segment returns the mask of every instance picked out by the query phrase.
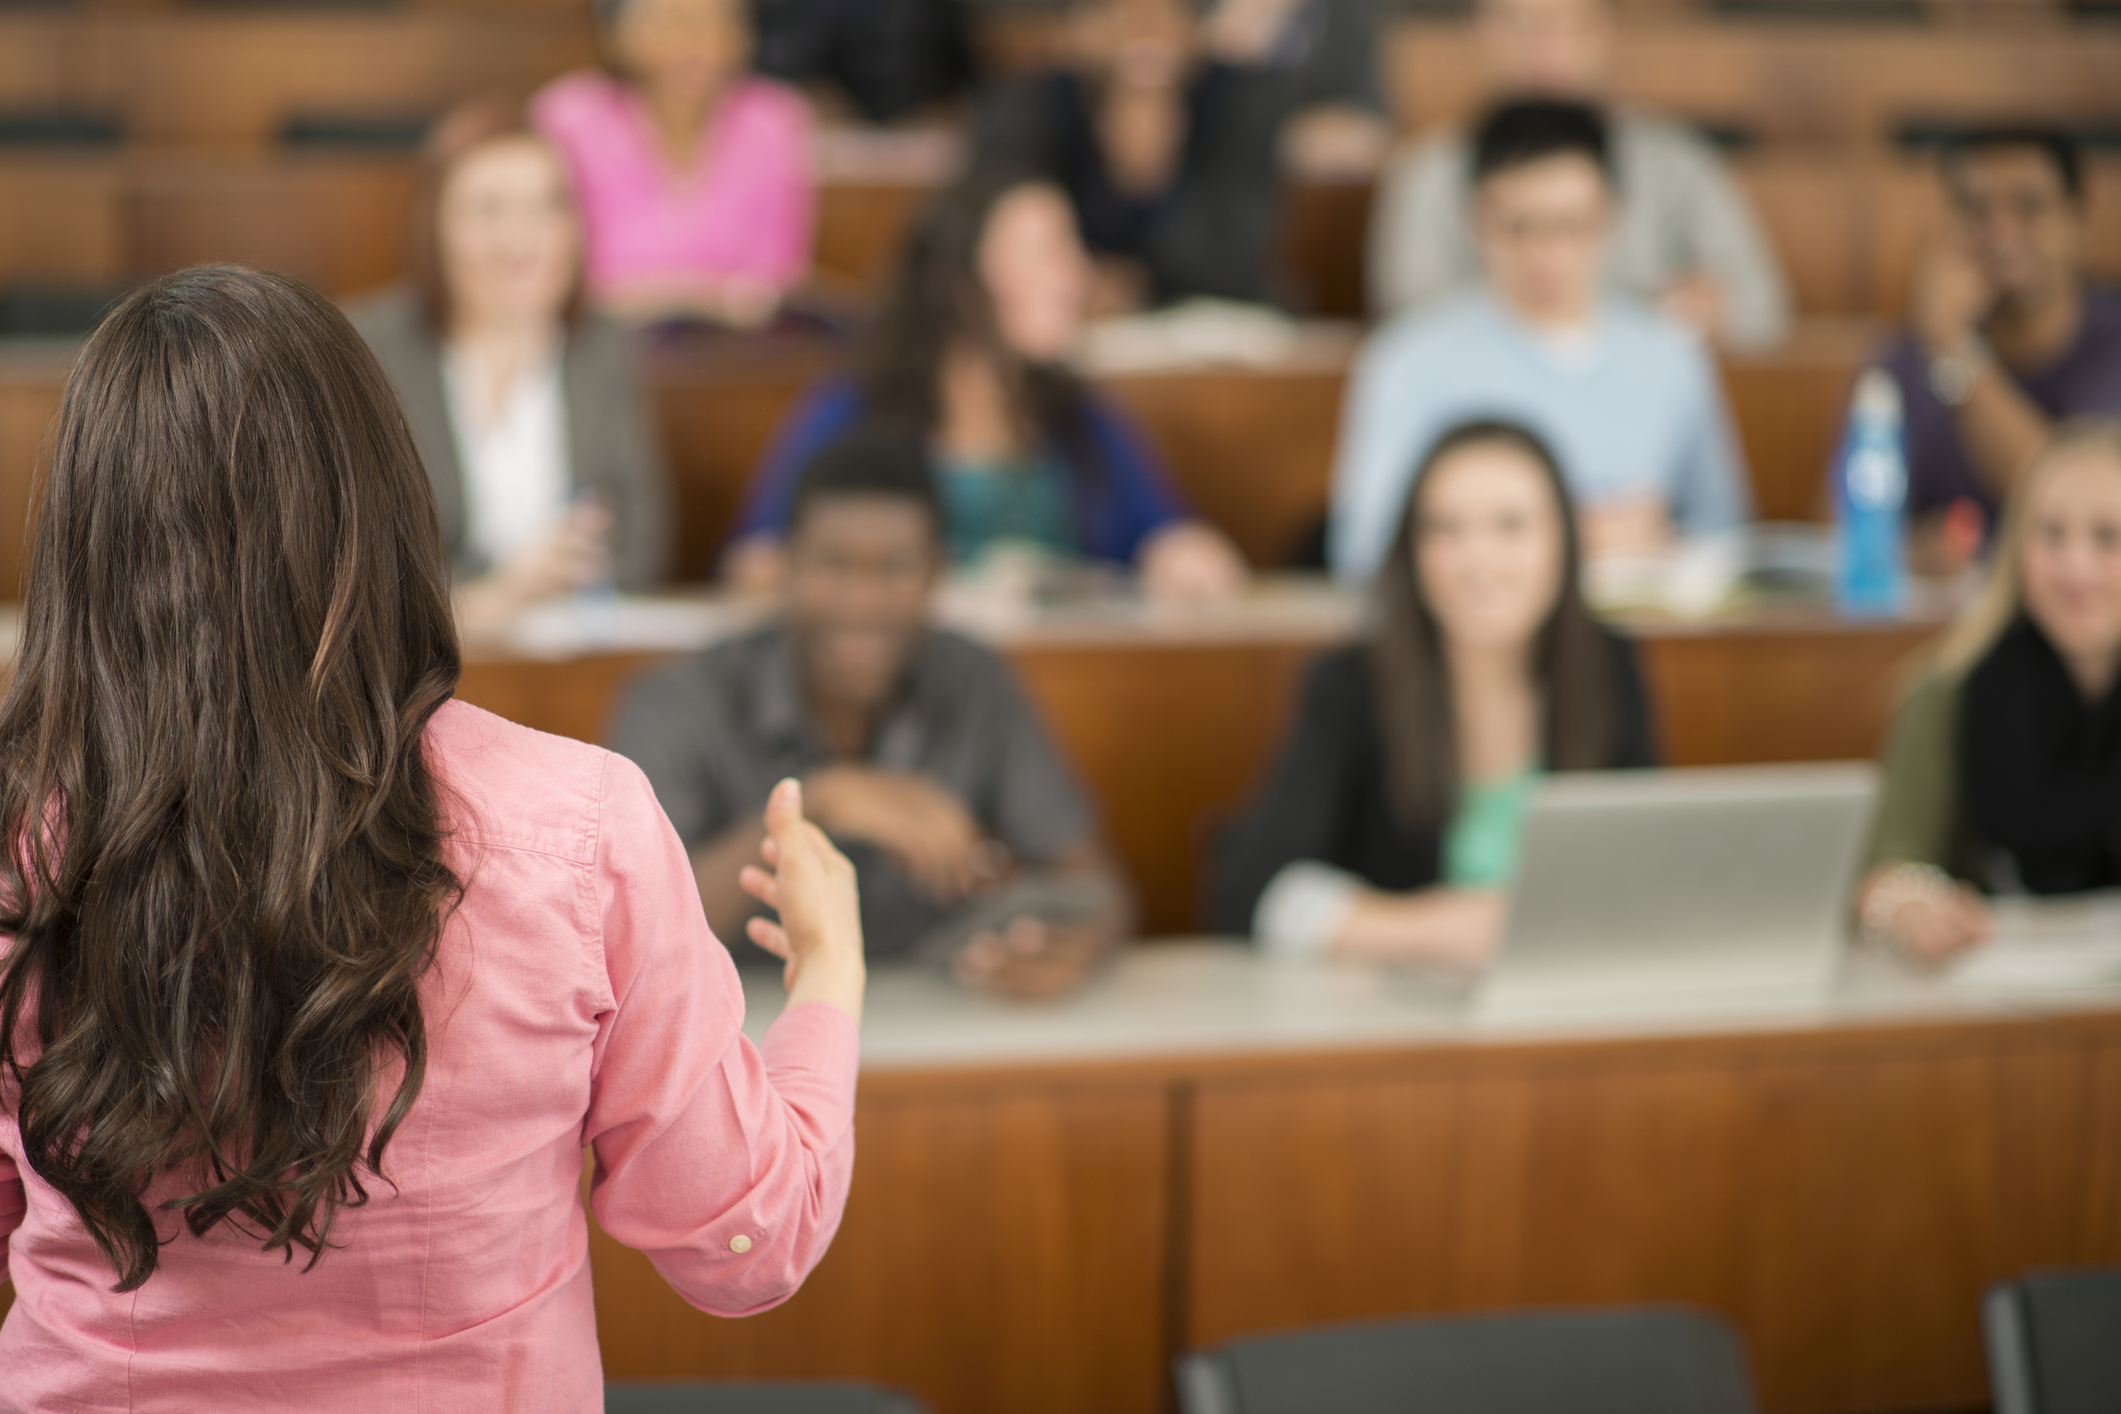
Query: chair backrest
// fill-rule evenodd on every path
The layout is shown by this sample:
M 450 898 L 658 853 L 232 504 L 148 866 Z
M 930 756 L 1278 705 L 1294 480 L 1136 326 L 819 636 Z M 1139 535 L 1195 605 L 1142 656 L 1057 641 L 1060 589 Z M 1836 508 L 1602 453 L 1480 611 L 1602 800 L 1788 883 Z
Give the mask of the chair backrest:
M 1991 1289 L 1984 1300 L 1983 1321 L 1995 1414 L 2112 1414 L 2121 1404 L 2121 1268 L 2035 1273 Z
M 617 1382 L 606 1385 L 605 1414 L 932 1414 L 927 1405 L 908 1394 L 862 1381 L 794 1381 Z
M 1338 1414 L 1753 1414 L 1755 1405 L 1742 1344 L 1730 1326 L 1711 1314 L 1682 1309 L 1640 1307 L 1365 1323 L 1238 1341 L 1180 1360 L 1177 1375 L 1183 1414 L 1302 1414 L 1329 1407 Z

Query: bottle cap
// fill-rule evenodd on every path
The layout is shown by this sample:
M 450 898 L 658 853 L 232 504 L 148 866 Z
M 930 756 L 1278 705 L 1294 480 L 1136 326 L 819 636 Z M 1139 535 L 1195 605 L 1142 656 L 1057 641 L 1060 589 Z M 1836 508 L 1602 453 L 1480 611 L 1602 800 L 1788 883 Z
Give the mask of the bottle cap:
M 1861 420 L 1899 422 L 1902 416 L 1902 401 L 1898 383 L 1885 369 L 1874 366 L 1865 370 L 1858 380 L 1854 397 L 1854 414 Z

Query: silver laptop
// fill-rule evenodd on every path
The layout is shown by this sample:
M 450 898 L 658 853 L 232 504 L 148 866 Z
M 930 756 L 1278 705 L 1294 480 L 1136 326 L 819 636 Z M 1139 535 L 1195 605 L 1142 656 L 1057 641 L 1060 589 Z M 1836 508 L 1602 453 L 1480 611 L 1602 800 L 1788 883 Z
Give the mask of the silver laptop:
M 1475 997 L 1478 1014 L 1501 1018 L 1567 1017 L 1612 1012 L 1750 1009 L 1824 997 L 1834 978 L 1848 930 L 1849 899 L 1876 790 L 1875 769 L 1865 763 L 1570 774 L 1544 780 L 1529 809 L 1509 923 L 1499 956 Z

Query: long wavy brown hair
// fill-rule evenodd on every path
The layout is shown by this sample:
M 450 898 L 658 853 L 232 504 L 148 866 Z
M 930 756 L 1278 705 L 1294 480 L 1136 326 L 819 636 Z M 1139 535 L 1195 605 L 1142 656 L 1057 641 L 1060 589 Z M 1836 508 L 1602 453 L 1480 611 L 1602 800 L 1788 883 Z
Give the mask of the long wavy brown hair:
M 1375 631 L 1368 650 L 1385 748 L 1388 792 L 1402 823 L 1410 828 L 1441 829 L 1459 798 L 1458 727 L 1454 710 L 1444 633 L 1423 593 L 1418 547 L 1423 495 L 1431 471 L 1450 455 L 1473 445 L 1499 445 L 1518 451 L 1543 474 L 1561 524 L 1563 561 L 1556 598 L 1533 646 L 1532 665 L 1542 697 L 1541 751 L 1550 770 L 1588 770 L 1612 765 L 1623 727 L 1617 704 L 1613 642 L 1592 613 L 1581 592 L 1581 553 L 1574 507 L 1556 457 L 1539 436 L 1516 422 L 1479 419 L 1448 430 L 1429 449 L 1416 472 L 1391 549 L 1375 583 Z
M 421 1085 L 428 1048 L 417 990 L 461 885 L 445 860 L 440 789 L 422 757 L 423 728 L 454 690 L 460 667 L 437 519 L 422 466 L 382 372 L 345 319 L 321 297 L 284 277 L 205 266 L 156 281 L 121 304 L 90 339 L 68 382 L 34 519 L 18 666 L 0 716 L 0 921 L 11 940 L 0 976 L 0 1104 L 12 1100 L 30 1167 L 72 1204 L 128 1291 L 153 1275 L 162 1243 L 156 1212 L 174 1211 L 195 1235 L 227 1222 L 287 1257 L 323 1255 L 339 1209 L 360 1205 Z M 179 1195 L 148 1209 L 148 1185 L 173 1173 Z

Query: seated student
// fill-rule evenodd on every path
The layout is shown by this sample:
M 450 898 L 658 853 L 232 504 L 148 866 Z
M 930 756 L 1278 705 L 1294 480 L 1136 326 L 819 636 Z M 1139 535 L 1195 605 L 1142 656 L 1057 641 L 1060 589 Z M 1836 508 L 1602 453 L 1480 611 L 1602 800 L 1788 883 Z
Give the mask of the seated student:
M 1351 377 L 1334 472 L 1329 554 L 1336 575 L 1361 580 L 1380 564 L 1413 468 L 1443 428 L 1472 416 L 1504 415 L 1536 428 L 1553 446 L 1583 512 L 1585 552 L 1592 557 L 1654 551 L 1677 529 L 1688 534 L 1714 533 L 1740 525 L 1749 515 L 1749 487 L 1716 372 L 1705 350 L 1685 329 L 1652 311 L 1601 293 L 1600 271 L 1612 218 L 1612 182 L 1603 124 L 1594 110 L 1576 104 L 1541 101 L 1506 105 L 1484 122 L 1475 143 L 1476 216 L 1487 288 L 1394 320 L 1369 340 Z
M 2069 893 L 2121 885 L 2121 545 L 2121 421 L 2066 423 L 2030 464 L 2012 498 L 1985 595 L 1949 637 L 1902 707 L 1886 750 L 1884 784 L 1857 904 L 1862 931 L 1926 961 L 1942 961 L 1982 941 L 1990 927 L 1982 892 Z
M 1028 542 L 1059 553 L 1136 566 L 1152 596 L 1211 597 L 1234 592 L 1246 578 L 1243 563 L 1227 538 L 1190 516 L 1138 434 L 1111 403 L 1076 379 L 1065 364 L 1082 331 L 1090 274 L 1064 197 L 1050 185 L 1016 175 L 977 174 L 934 202 L 911 234 L 899 272 L 854 377 L 833 378 L 812 392 L 795 411 L 755 475 L 723 568 L 739 587 L 769 587 L 779 574 L 780 544 L 798 473 L 819 450 L 863 421 L 889 425 L 924 441 L 938 466 L 950 558 L 965 565 L 999 542 Z
M 1746 199 L 1710 144 L 1681 121 L 1623 107 L 1610 115 L 1614 173 L 1623 201 L 1606 269 L 1617 288 L 1734 347 L 1773 344 L 1788 328 L 1789 300 L 1785 279 Z M 1369 241 L 1370 299 L 1379 315 L 1395 314 L 1477 282 L 1481 263 L 1475 238 L 1470 145 L 1463 133 L 1445 131 L 1413 144 L 1393 161 L 1378 186 Z M 1614 0 L 1478 0 L 1477 34 L 1493 92 L 1503 99 L 1541 97 L 1600 103 L 1610 82 L 1617 19 Z
M 1090 916 L 1048 926 L 1029 916 L 975 940 L 956 960 L 965 980 L 1012 994 L 1046 995 L 1072 987 L 1128 928 L 1124 894 L 1088 802 L 1002 660 L 970 641 L 928 626 L 929 596 L 943 563 L 938 496 L 917 441 L 866 428 L 830 444 L 809 463 L 793 496 L 783 620 L 653 674 L 629 692 L 618 711 L 612 746 L 642 767 L 692 856 L 709 921 L 722 937 L 738 937 L 754 906 L 737 881 L 739 866 L 759 850 L 763 810 L 777 780 L 801 777 L 807 812 L 855 860 L 869 956 L 900 955 L 1007 879 L 1013 868 L 1078 879 L 1101 900 Z
M 1376 586 L 1375 630 L 1369 641 L 1320 660 L 1304 687 L 1298 721 L 1249 816 L 1225 839 L 1219 859 L 1214 911 L 1219 930 L 1251 934 L 1273 953 L 1481 966 L 1499 941 L 1525 806 L 1542 771 L 1653 766 L 1655 733 L 1632 647 L 1590 615 L 1579 590 L 1579 545 L 1565 485 L 1549 450 L 1527 428 L 1478 421 L 1451 429 L 1436 442 L 1414 482 Z
M 1947 573 L 1973 549 L 1970 538 L 1954 548 L 1942 529 L 1946 512 L 1956 503 L 1970 503 L 1990 521 L 2016 476 L 2046 438 L 2056 418 L 2121 411 L 2121 295 L 2089 286 L 2084 273 L 2085 213 L 2081 155 L 2066 136 L 2034 130 L 1993 130 L 1966 136 L 1946 150 L 1941 170 L 1954 213 L 1951 228 L 1926 253 L 1916 272 L 1908 333 L 1889 354 L 1887 365 L 1902 389 L 1915 563 Z
M 588 293 L 604 311 L 635 324 L 694 319 L 748 329 L 766 323 L 809 270 L 815 198 L 810 158 L 811 116 L 801 94 L 749 72 L 753 41 L 748 0 L 597 0 L 600 29 L 616 73 L 582 72 L 554 81 L 532 102 L 534 121 L 569 155 L 588 228 Z
M 659 583 L 667 567 L 669 489 L 657 432 L 623 331 L 580 308 L 581 235 L 565 164 L 551 145 L 506 108 L 479 106 L 461 110 L 439 125 L 421 161 L 410 242 L 411 283 L 354 311 L 354 320 L 394 385 L 431 480 L 453 569 L 460 625 L 474 639 L 495 631 L 531 602 L 604 582 L 640 589 Z
M 975 138 L 975 165 L 1012 168 L 1042 174 L 1065 190 L 1100 269 L 1099 310 L 1107 314 L 1201 296 L 1270 304 L 1276 296 L 1273 261 L 1279 214 L 1278 138 L 1283 112 L 1254 92 L 1243 71 L 1204 55 L 1202 27 L 1189 0 L 1075 0 L 1067 64 L 992 91 L 981 107 Z
M 1373 0 L 1218 0 L 1205 15 L 1205 50 L 1213 59 L 1241 71 L 1247 104 L 1263 104 L 1279 127 L 1282 162 L 1305 175 L 1343 174 L 1367 178 L 1373 174 L 1390 141 L 1391 127 L 1377 60 L 1382 49 Z

